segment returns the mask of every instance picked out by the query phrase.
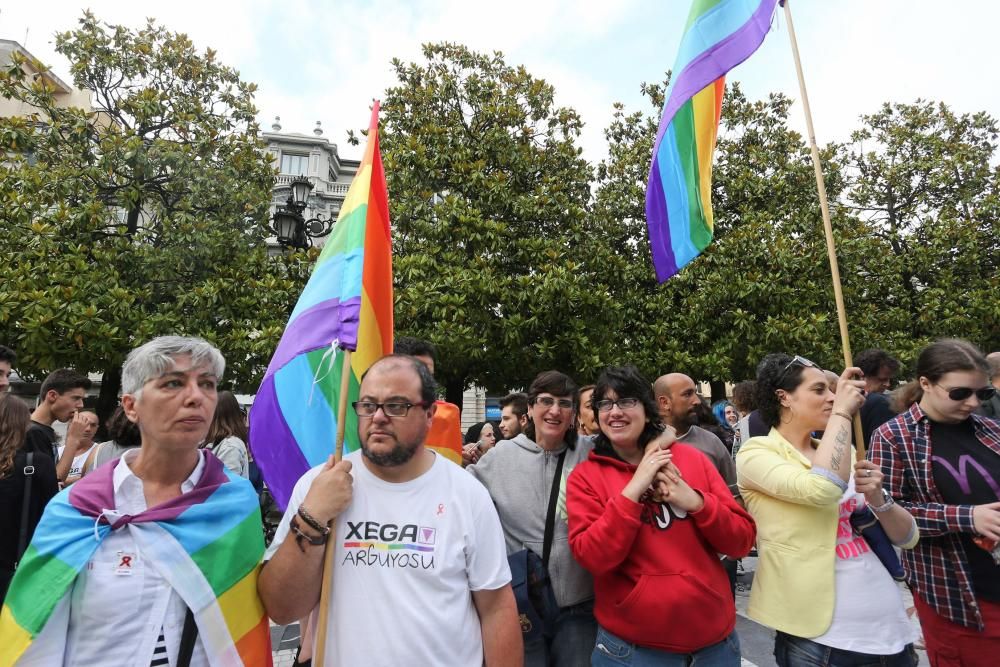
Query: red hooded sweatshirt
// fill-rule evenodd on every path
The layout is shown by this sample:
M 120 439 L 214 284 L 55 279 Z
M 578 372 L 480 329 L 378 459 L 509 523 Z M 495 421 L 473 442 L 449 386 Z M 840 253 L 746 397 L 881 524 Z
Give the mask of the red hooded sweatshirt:
M 676 444 L 672 448 L 674 465 L 681 471 L 684 480 L 704 498 L 704 507 L 693 515 L 646 497 L 638 504 L 620 494 L 634 474 L 637 466 L 594 452 L 570 474 L 567 484 L 567 504 L 570 546 L 577 561 L 594 576 L 596 619 L 607 631 L 634 644 L 676 653 L 691 653 L 724 640 L 735 627 L 735 606 L 728 579 L 717 553 L 740 559 L 750 553 L 757 532 L 752 517 L 736 503 L 729 489 L 707 456 L 688 445 Z

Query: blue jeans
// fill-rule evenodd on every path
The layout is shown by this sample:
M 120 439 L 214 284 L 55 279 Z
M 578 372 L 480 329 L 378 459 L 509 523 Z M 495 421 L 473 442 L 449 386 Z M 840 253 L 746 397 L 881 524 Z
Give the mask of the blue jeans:
M 593 614 L 593 600 L 561 608 L 557 618 L 554 636 L 550 642 L 540 639 L 524 645 L 525 667 L 580 667 L 588 664 L 595 639 L 597 624 Z
M 735 631 L 722 641 L 695 652 L 686 654 L 676 653 L 635 645 L 620 638 L 599 627 L 597 635 L 597 643 L 591 656 L 591 665 L 595 667 L 612 667 L 620 665 L 627 665 L 637 667 L 741 667 L 741 654 L 739 640 Z
M 919 660 L 912 644 L 908 644 L 903 650 L 896 654 L 885 656 L 873 655 L 828 647 L 807 639 L 794 636 L 778 631 L 775 638 L 774 656 L 779 667 L 915 667 Z

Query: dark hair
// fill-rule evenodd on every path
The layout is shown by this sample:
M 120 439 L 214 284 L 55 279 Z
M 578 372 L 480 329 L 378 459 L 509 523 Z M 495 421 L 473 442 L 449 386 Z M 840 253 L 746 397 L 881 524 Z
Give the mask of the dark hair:
M 867 349 L 854 356 L 854 365 L 860 369 L 866 377 L 872 377 L 877 376 L 882 367 L 885 366 L 889 368 L 892 375 L 896 375 L 900 367 L 900 362 L 883 350 L 879 349 Z
M 13 467 L 15 457 L 19 449 L 24 445 L 26 434 L 30 424 L 30 411 L 27 405 L 13 394 L 3 393 L 0 397 L 0 479 L 6 477 Z
M 17 357 L 15 351 L 12 349 L 3 345 L 0 345 L 0 362 L 4 361 L 8 362 L 11 366 L 15 366 Z
M 549 370 L 538 374 L 531 384 L 527 393 L 527 402 L 533 405 L 539 394 L 548 392 L 554 396 L 569 396 L 576 407 L 578 400 L 578 388 L 574 381 L 567 375 L 559 371 Z M 569 428 L 564 435 L 564 441 L 569 448 L 574 448 L 577 440 L 576 428 Z M 529 418 L 528 422 L 524 430 L 525 435 L 533 441 L 535 440 L 535 429 L 533 421 Z
M 206 437 L 205 443 L 215 445 L 227 437 L 234 436 L 246 443 L 248 442 L 248 432 L 245 415 L 234 394 L 230 391 L 219 391 L 218 398 L 213 421 Z
M 643 451 L 645 446 L 663 431 L 664 426 L 652 388 L 651 384 L 633 365 L 608 367 L 602 372 L 597 381 L 592 398 L 594 404 L 604 399 L 611 390 L 620 398 L 638 398 L 644 409 L 647 421 L 638 439 L 638 448 Z M 598 432 L 594 441 L 595 449 L 599 454 L 620 458 L 614 451 L 608 438 L 600 428 L 600 423 L 598 420 Z
M 755 393 L 756 382 L 750 380 L 737 383 L 733 388 L 732 402 L 739 412 L 746 413 L 753 411 L 757 407 Z
M 966 340 L 954 338 L 947 338 L 935 341 L 922 350 L 917 360 L 915 371 L 916 379 L 905 385 L 899 391 L 896 404 L 908 407 L 922 399 L 923 391 L 919 384 L 919 378 L 925 377 L 934 384 L 947 373 L 955 371 L 980 371 L 989 376 L 990 372 L 989 364 L 980 349 Z
M 803 372 L 807 366 L 797 363 L 790 364 L 794 358 L 784 352 L 766 355 L 757 367 L 756 389 L 757 409 L 764 423 L 769 426 L 775 426 L 779 423 L 781 406 L 777 391 L 780 389 L 791 393 L 801 384 Z
M 74 370 L 66 368 L 62 368 L 50 373 L 43 382 L 40 389 L 40 395 L 43 400 L 48 392 L 54 390 L 59 394 L 63 394 L 74 389 L 81 388 L 88 391 L 91 387 L 91 381 L 84 375 Z
M 528 410 L 528 395 L 523 392 L 512 392 L 499 400 L 501 409 L 510 405 L 513 413 L 519 418 L 525 416 Z
M 430 357 L 432 361 L 437 362 L 436 348 L 432 343 L 418 338 L 401 336 L 394 339 L 393 353 L 398 355 L 421 356 L 426 356 Z
M 409 363 L 418 376 L 421 382 L 421 401 L 429 408 L 435 401 L 437 397 L 437 384 L 428 367 L 418 359 L 411 355 L 406 354 L 394 353 L 383 357 L 379 359 L 362 374 L 361 379 L 362 383 L 371 370 L 377 365 L 390 360 L 397 360 Z
M 141 445 L 141 432 L 137 424 L 128 419 L 123 408 L 120 404 L 115 409 L 106 422 L 106 426 L 108 438 L 121 447 L 137 447 Z
M 479 439 L 483 427 L 490 422 L 484 421 L 478 422 L 469 427 L 464 437 L 464 444 L 466 445 L 476 443 Z

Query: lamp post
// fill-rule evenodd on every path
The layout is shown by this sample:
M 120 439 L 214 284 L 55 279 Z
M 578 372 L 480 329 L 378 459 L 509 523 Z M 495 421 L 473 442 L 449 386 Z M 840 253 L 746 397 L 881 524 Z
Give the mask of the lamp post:
M 335 221 L 331 218 L 324 219 L 317 217 L 306 219 L 302 214 L 307 205 L 309 195 L 314 186 L 306 177 L 298 177 L 291 182 L 289 196 L 284 206 L 279 206 L 273 216 L 273 230 L 280 245 L 287 248 L 306 249 L 312 245 L 312 239 L 324 236 L 329 234 Z

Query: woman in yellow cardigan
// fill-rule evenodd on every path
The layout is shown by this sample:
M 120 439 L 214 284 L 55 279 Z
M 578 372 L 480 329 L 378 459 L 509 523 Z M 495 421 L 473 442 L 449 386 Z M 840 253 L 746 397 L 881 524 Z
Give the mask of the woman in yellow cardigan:
M 882 492 L 882 472 L 869 461 L 854 462 L 851 439 L 853 417 L 864 401 L 862 374 L 858 368 L 845 369 L 834 395 L 821 368 L 803 357 L 772 353 L 758 365 L 757 389 L 758 408 L 764 421 L 772 427 L 769 435 L 751 439 L 741 447 L 736 459 L 740 491 L 757 524 L 759 560 L 749 602 L 748 616 L 776 630 L 775 657 L 780 667 L 882 665 L 909 667 L 917 664 L 912 644 L 914 631 L 908 622 L 898 586 L 862 537 L 851 532 L 850 513 L 868 503 L 893 543 L 910 549 L 918 539 L 915 520 Z M 821 441 L 811 437 L 816 430 L 824 432 Z

